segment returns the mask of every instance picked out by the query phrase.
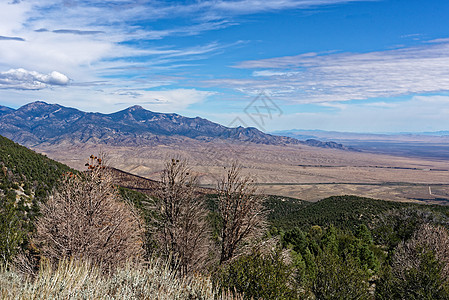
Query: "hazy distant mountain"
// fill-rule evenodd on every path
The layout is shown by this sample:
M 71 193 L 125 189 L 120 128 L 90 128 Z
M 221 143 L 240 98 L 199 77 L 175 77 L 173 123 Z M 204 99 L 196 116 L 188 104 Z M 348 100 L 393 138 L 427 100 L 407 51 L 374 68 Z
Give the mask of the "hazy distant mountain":
M 103 143 L 113 145 L 132 146 L 162 144 L 166 142 L 181 141 L 186 138 L 207 141 L 217 139 L 272 145 L 295 144 L 310 144 L 294 138 L 289 137 L 266 134 L 255 128 L 246 128 L 242 127 L 230 128 L 199 117 L 190 118 L 175 114 L 154 113 L 139 106 L 134 106 L 112 114 L 89 113 L 55 104 L 50 104 L 38 101 L 23 106 L 16 110 L 4 107 L 0 107 L 0 134 L 22 144 L 30 146 L 37 145 L 41 143 L 56 144 L 66 142 L 82 142 Z M 312 146 L 346 149 L 340 144 L 321 143 L 318 141 L 312 141 Z
M 308 139 L 310 145 L 310 139 L 317 139 L 321 141 L 320 143 L 341 143 L 348 147 L 352 147 L 361 151 L 373 153 L 394 155 L 398 156 L 415 157 L 447 160 L 449 157 L 449 131 L 423 132 L 379 133 L 361 133 L 313 130 L 289 130 L 285 131 L 278 131 L 273 134 L 287 136 L 298 139 Z
M 351 132 L 326 131 L 322 130 L 309 130 L 294 129 L 290 130 L 286 130 L 273 132 L 272 134 L 286 136 L 298 139 L 318 139 L 324 141 L 331 141 L 340 142 L 345 144 L 349 141 L 395 141 L 400 142 L 404 141 L 411 142 L 438 142 L 447 141 L 449 137 L 449 131 L 419 132 L 409 132 L 387 133 L 373 133 Z

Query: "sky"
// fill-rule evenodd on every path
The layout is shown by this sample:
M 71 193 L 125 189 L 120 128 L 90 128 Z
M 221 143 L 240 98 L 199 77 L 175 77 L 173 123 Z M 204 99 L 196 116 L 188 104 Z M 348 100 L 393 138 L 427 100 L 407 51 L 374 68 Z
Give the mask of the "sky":
M 229 126 L 252 126 L 268 132 L 292 129 L 314 129 L 357 132 L 413 132 L 449 130 L 449 1 L 445 0 L 232 0 L 161 1 L 141 0 L 0 0 L 0 105 L 16 108 L 36 100 L 73 107 L 86 111 L 109 113 L 137 105 L 153 111 L 176 113 L 192 117 L 198 116 Z

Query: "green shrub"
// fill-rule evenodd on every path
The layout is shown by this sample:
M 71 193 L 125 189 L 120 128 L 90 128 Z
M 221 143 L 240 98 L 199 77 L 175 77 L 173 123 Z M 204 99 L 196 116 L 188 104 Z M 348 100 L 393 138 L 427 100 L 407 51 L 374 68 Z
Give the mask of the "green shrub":
M 413 234 L 412 238 L 405 242 L 402 242 L 397 246 L 391 259 L 391 265 L 384 265 L 376 291 L 377 299 L 449 299 L 449 235 L 447 230 L 443 227 L 426 224 Z
M 283 253 L 278 249 L 264 255 L 257 250 L 248 255 L 242 256 L 227 264 L 221 265 L 214 276 L 216 285 L 222 290 L 228 290 L 243 294 L 245 299 L 297 299 L 297 293 L 294 286 L 294 270 L 291 265 L 284 261 Z
M 394 275 L 392 269 L 388 266 L 382 271 L 381 276 L 378 282 L 376 290 L 376 299 L 408 299 L 412 300 L 425 299 L 429 300 L 438 299 L 449 299 L 449 286 L 445 279 L 441 275 L 443 266 L 435 257 L 434 251 L 425 250 L 419 254 L 419 266 L 410 268 L 405 271 L 403 278 L 399 278 Z
M 14 206 L 10 204 L 3 203 L 2 204 L 0 200 L 1 207 L 0 208 L 0 264 L 8 265 L 19 250 L 21 245 L 24 241 L 25 235 L 22 228 L 21 221 Z
M 350 257 L 345 260 L 330 251 L 325 251 L 316 257 L 316 275 L 312 282 L 311 289 L 317 299 L 325 300 L 327 299 L 331 300 L 370 299 L 368 277 L 367 273 L 363 271 L 357 263 Z

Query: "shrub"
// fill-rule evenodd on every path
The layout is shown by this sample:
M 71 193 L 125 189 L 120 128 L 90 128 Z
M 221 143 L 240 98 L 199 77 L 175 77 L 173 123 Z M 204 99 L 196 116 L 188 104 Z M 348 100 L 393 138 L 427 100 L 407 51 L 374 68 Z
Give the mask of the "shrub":
M 344 260 L 335 254 L 327 251 L 325 251 L 316 257 L 316 275 L 312 283 L 312 291 L 315 295 L 317 299 L 323 300 L 328 299 L 336 300 L 337 299 L 345 300 L 356 299 L 370 299 L 368 278 L 367 273 L 363 271 L 351 256 Z
M 250 177 L 241 175 L 241 165 L 234 162 L 228 170 L 225 175 L 218 183 L 218 190 L 217 211 L 220 223 L 218 236 L 218 240 L 220 247 L 220 264 L 232 259 L 237 256 L 239 248 L 253 238 L 259 238 L 266 232 L 266 214 L 264 204 L 265 198 L 257 194 L 257 189 Z
M 10 263 L 20 248 L 20 245 L 23 243 L 26 236 L 22 227 L 21 221 L 14 206 L 10 204 L 3 203 L 0 201 L 1 206 L 0 207 L 0 263 L 6 265 Z
M 215 275 L 215 281 L 217 286 L 224 290 L 230 290 L 244 295 L 244 299 L 297 299 L 297 293 L 294 287 L 294 270 L 292 266 L 284 261 L 284 254 L 279 250 L 274 250 L 267 254 L 264 254 L 257 250 L 250 254 L 242 256 L 229 263 L 220 266 Z
M 386 266 L 382 273 L 376 293 L 379 299 L 390 299 L 391 297 L 397 299 L 449 299 L 449 236 L 447 230 L 440 226 L 436 226 L 425 224 L 416 232 L 411 239 L 398 245 L 392 259 L 392 267 Z
M 143 228 L 142 221 L 131 205 L 120 199 L 117 189 L 112 185 L 112 179 L 108 171 L 101 166 L 101 159 L 98 165 L 81 175 L 67 174 L 60 185 L 53 193 L 49 200 L 41 208 L 42 216 L 38 218 L 36 236 L 34 240 L 40 250 L 41 256 L 55 262 L 65 257 L 82 257 L 100 263 L 106 267 L 113 267 L 131 259 L 139 260 L 143 253 L 142 243 L 143 235 Z
M 396 209 L 392 210 L 380 215 L 375 222 L 373 230 L 373 236 L 376 243 L 388 246 L 388 250 L 393 250 L 403 241 L 410 239 L 417 230 L 424 224 L 438 224 L 440 225 L 449 226 L 449 220 L 448 216 L 437 211 L 433 211 L 426 208 L 406 207 L 408 208 Z

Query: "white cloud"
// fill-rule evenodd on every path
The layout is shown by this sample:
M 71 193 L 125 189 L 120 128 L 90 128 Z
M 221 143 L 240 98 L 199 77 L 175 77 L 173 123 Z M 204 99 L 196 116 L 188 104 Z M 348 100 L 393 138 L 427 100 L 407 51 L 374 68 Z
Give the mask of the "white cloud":
M 364 105 L 369 106 L 377 107 L 388 108 L 394 108 L 398 106 L 397 104 L 393 103 L 389 103 L 382 101 L 381 102 L 377 102 L 367 103 Z
M 277 71 L 267 70 L 263 70 L 261 71 L 254 71 L 252 74 L 252 76 L 259 77 L 264 77 L 281 76 L 292 76 L 298 74 L 298 72 L 287 72 Z
M 43 89 L 48 87 L 55 86 L 63 86 L 69 84 L 69 78 L 65 75 L 56 71 L 54 71 L 49 74 L 42 74 L 35 71 L 29 71 L 21 68 L 19 69 L 11 69 L 5 72 L 0 72 L 0 88 L 14 89 L 35 90 Z
M 215 94 L 215 92 L 206 91 L 202 91 L 194 89 L 182 89 L 160 90 L 125 90 L 122 89 L 109 92 L 109 102 L 111 102 L 115 105 L 123 106 L 137 104 L 159 112 L 172 112 L 186 109 L 191 104 L 203 102 L 206 98 Z
M 449 97 L 447 96 L 440 95 L 437 95 L 433 96 L 415 96 L 414 99 L 417 100 L 424 102 L 428 103 L 426 104 L 431 104 L 433 103 L 447 105 L 449 104 Z
M 208 81 L 212 84 L 223 85 L 251 94 L 256 91 L 265 90 L 269 91 L 273 97 L 297 103 L 341 101 L 414 94 L 433 92 L 449 91 L 449 43 L 424 44 L 420 46 L 383 51 L 363 53 L 327 53 L 323 54 L 309 53 L 299 55 L 242 62 L 234 67 L 245 69 L 264 69 L 260 71 L 253 71 L 254 78 L 250 80 L 229 79 Z
M 32 4 L 28 1 L 24 1 L 18 4 L 13 4 L 9 1 L 0 1 L 0 35 L 10 36 L 12 35 L 14 36 L 16 32 L 22 28 L 24 24 L 28 17 L 27 14 L 32 8 Z
M 349 105 L 338 102 L 323 102 L 318 104 L 321 105 L 319 106 L 334 108 L 342 110 L 346 109 L 348 106 Z
M 203 18 L 208 19 L 217 19 L 229 16 L 237 15 L 252 14 L 262 12 L 270 12 L 291 9 L 304 9 L 322 6 L 341 4 L 352 2 L 360 2 L 377 1 L 375 0 L 274 0 L 270 1 L 262 0 L 236 0 L 232 1 L 202 1 L 183 8 L 191 12 L 203 12 Z

